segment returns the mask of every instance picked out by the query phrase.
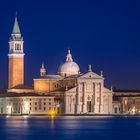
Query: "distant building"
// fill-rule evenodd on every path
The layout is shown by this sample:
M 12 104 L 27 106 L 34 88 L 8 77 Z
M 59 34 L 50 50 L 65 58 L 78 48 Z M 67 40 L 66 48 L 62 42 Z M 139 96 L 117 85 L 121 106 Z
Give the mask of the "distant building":
M 26 87 L 24 84 L 24 54 L 23 39 L 21 35 L 17 18 L 16 16 L 12 34 L 9 43 L 9 52 L 8 56 L 9 60 L 8 85 L 8 89 L 6 93 L 0 93 L 0 114 L 15 115 L 44 115 L 48 114 L 53 111 L 58 114 L 104 114 L 108 115 L 111 114 L 136 114 L 140 113 L 140 105 L 139 107 L 140 97 L 139 99 L 140 92 L 134 93 L 130 92 L 114 91 L 105 87 L 104 84 L 104 77 L 102 71 L 100 75 L 92 71 L 91 65 L 89 65 L 88 71 L 81 74 L 79 65 L 73 60 L 70 50 L 68 50 L 68 54 L 66 56 L 66 60 L 63 65 L 59 66 L 58 74 L 52 75 L 48 75 L 43 63 L 40 70 L 40 77 L 33 79 L 34 83 L 33 82 L 33 87 Z
M 140 114 L 140 90 L 116 90 L 115 88 L 113 96 L 113 114 Z
M 44 115 L 49 114 L 52 110 L 56 112 L 57 112 L 57 105 L 54 100 L 54 96 L 48 95 L 41 95 L 33 93 L 8 93 L 4 94 L 0 94 L 0 114 L 15 115 L 35 115 L 33 114 L 40 115 Z

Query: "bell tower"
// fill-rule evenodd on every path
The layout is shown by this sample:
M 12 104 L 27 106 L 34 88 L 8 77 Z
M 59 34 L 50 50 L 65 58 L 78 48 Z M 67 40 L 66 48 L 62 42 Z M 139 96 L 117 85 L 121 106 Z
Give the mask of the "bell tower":
M 18 85 L 23 85 L 24 83 L 24 57 L 23 44 L 24 42 L 20 32 L 20 30 L 18 22 L 17 15 L 16 15 L 14 24 L 13 31 L 9 40 L 9 52 L 8 56 L 9 60 L 9 64 L 8 79 L 8 89 L 12 88 Z

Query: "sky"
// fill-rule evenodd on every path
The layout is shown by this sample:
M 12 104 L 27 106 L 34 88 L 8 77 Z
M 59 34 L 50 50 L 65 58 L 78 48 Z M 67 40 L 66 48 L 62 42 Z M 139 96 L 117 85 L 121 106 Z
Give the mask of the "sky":
M 4 89 L 7 88 L 8 70 L 8 43 L 13 27 L 16 10 L 18 13 L 18 18 L 21 32 L 24 39 L 25 65 L 25 85 L 33 85 L 33 78 L 34 78 L 39 76 L 39 72 L 42 62 L 44 62 L 48 74 L 57 74 L 58 69 L 60 64 L 64 63 L 68 48 L 70 49 L 74 60 L 80 67 L 81 73 L 87 72 L 88 68 L 88 64 L 91 64 L 94 72 L 98 74 L 103 71 L 105 79 L 105 84 L 108 88 L 112 86 L 121 89 L 140 89 L 140 7 L 139 9 L 140 1 L 132 0 L 82 0 L 10 0 L 0 1 L 0 89 Z

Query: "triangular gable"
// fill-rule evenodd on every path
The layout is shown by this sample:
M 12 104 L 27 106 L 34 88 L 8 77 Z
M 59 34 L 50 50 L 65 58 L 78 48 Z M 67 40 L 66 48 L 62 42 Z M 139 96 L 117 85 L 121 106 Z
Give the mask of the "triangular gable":
M 98 79 L 102 79 L 104 78 L 99 75 L 93 72 L 88 72 L 78 77 L 81 79 L 82 78 L 93 78 Z
M 76 87 L 72 88 L 66 91 L 71 92 L 75 92 L 76 91 Z
M 113 92 L 109 89 L 104 87 L 103 92 Z

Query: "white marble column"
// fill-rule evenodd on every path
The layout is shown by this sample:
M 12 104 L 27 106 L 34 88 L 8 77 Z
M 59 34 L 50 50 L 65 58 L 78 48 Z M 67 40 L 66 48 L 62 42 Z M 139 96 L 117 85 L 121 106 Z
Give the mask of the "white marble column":
M 112 114 L 112 95 L 108 95 L 108 114 Z
M 77 111 L 76 109 L 77 114 L 80 114 L 80 85 L 79 83 L 77 89 L 76 93 L 77 101 L 76 100 L 77 107 Z
M 65 92 L 65 102 L 64 100 L 65 104 L 64 102 L 65 106 L 65 114 L 68 114 L 68 106 L 69 108 L 68 102 L 68 98 Z
M 85 82 L 83 84 L 83 113 L 86 113 L 87 111 L 87 101 L 86 90 L 86 86 L 87 86 Z
M 97 96 L 98 98 L 97 93 L 97 83 L 93 83 L 94 85 L 94 112 L 95 114 L 98 113 L 98 107 Z
M 99 107 L 100 113 L 103 114 L 104 113 L 103 110 L 103 84 L 101 83 L 99 83 L 99 87 L 100 91 L 99 89 L 100 98 L 99 96 L 100 100 L 99 105 L 100 103 Z
M 94 109 L 95 99 L 95 84 L 93 82 L 92 87 L 92 94 L 93 92 L 91 102 L 92 107 L 91 110 L 92 108 L 92 113 L 94 113 Z

